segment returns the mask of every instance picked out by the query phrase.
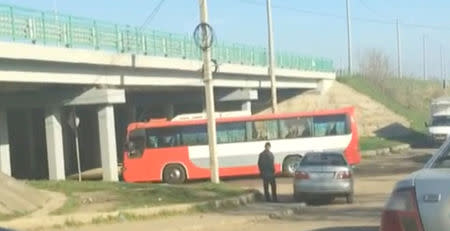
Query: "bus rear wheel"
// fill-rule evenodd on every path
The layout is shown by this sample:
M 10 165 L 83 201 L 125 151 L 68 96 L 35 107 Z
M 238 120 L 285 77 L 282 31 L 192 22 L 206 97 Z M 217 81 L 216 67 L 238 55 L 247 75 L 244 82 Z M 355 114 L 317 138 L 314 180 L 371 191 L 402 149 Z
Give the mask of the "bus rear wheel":
M 286 176 L 294 176 L 296 170 L 302 158 L 301 156 L 296 155 L 294 156 L 289 156 L 284 159 L 283 164 L 283 174 Z
M 180 184 L 185 183 L 186 179 L 186 171 L 183 166 L 182 166 L 178 164 L 172 164 L 166 166 L 163 171 L 163 182 L 170 184 Z

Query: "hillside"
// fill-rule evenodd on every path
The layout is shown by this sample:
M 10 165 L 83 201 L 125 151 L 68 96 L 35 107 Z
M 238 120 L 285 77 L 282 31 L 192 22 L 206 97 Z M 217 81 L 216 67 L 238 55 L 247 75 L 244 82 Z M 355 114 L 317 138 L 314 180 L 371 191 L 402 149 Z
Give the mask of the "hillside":
M 429 105 L 431 99 L 446 95 L 450 95 L 450 88 L 444 89 L 441 81 L 417 80 L 408 78 L 400 79 L 389 78 L 383 79 L 369 79 L 358 77 L 346 77 L 338 79 L 338 81 L 368 96 L 374 100 L 381 103 L 394 112 L 408 119 L 411 123 L 413 129 L 418 132 L 425 132 L 424 122 L 428 119 Z

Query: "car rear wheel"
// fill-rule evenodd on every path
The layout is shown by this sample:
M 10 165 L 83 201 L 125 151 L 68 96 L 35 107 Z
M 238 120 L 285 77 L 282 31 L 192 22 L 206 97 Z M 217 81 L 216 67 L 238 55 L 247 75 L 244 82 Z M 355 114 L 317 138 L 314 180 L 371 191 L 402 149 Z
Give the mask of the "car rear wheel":
M 302 158 L 300 157 L 302 156 L 290 156 L 286 157 L 283 163 L 283 174 L 287 176 L 294 176 L 296 170 Z
M 354 193 L 353 192 L 347 195 L 346 196 L 346 200 L 347 204 L 352 204 L 354 201 Z
M 181 184 L 185 182 L 186 180 L 186 171 L 183 166 L 182 166 L 178 164 L 173 164 L 165 167 L 163 173 L 163 180 L 165 183 L 172 184 Z

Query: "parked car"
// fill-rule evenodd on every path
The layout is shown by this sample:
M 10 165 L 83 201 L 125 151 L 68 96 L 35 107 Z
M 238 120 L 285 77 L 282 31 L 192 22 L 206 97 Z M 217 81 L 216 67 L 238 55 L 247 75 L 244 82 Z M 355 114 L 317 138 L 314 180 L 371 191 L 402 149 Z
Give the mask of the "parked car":
M 352 168 L 345 159 L 342 153 L 326 152 L 319 153 L 309 153 L 304 156 L 295 173 L 294 180 L 294 196 L 295 200 L 300 202 L 304 201 L 308 202 L 310 198 L 319 197 L 326 197 L 332 200 L 338 196 L 346 197 L 347 203 L 353 203 L 354 197 L 354 185 Z
M 407 177 L 397 183 L 383 211 L 380 230 L 383 231 L 407 231 L 411 230 L 418 231 L 443 231 L 450 230 L 450 139 L 448 139 L 426 164 L 424 168 L 411 174 Z

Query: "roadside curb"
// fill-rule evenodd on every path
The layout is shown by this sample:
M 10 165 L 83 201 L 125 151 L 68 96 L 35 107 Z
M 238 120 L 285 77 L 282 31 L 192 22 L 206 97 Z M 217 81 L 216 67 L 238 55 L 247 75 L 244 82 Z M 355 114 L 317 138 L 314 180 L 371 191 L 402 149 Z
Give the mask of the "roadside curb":
M 411 149 L 411 146 L 408 144 L 400 144 L 402 145 L 398 145 L 388 148 L 384 148 L 372 150 L 362 151 L 361 154 L 364 157 L 370 157 L 377 156 L 388 155 L 394 153 L 400 153 L 407 150 Z
M 270 219 L 282 219 L 284 218 L 293 216 L 293 215 L 301 213 L 302 210 L 308 206 L 304 203 L 302 203 L 294 207 L 284 209 L 278 212 L 275 212 L 271 213 L 268 215 Z
M 50 228 L 72 226 L 77 226 L 93 224 L 117 222 L 121 222 L 129 220 L 144 219 L 159 216 L 164 216 L 181 214 L 193 211 L 207 211 L 219 209 L 233 208 L 253 203 L 260 198 L 260 191 L 252 191 L 252 192 L 236 197 L 219 200 L 186 204 L 182 204 L 144 208 L 128 209 L 110 212 L 92 213 L 80 213 L 65 215 L 34 217 L 28 217 L 18 218 L 10 221 L 0 222 L 0 227 L 5 228 L 21 230 L 45 230 Z

